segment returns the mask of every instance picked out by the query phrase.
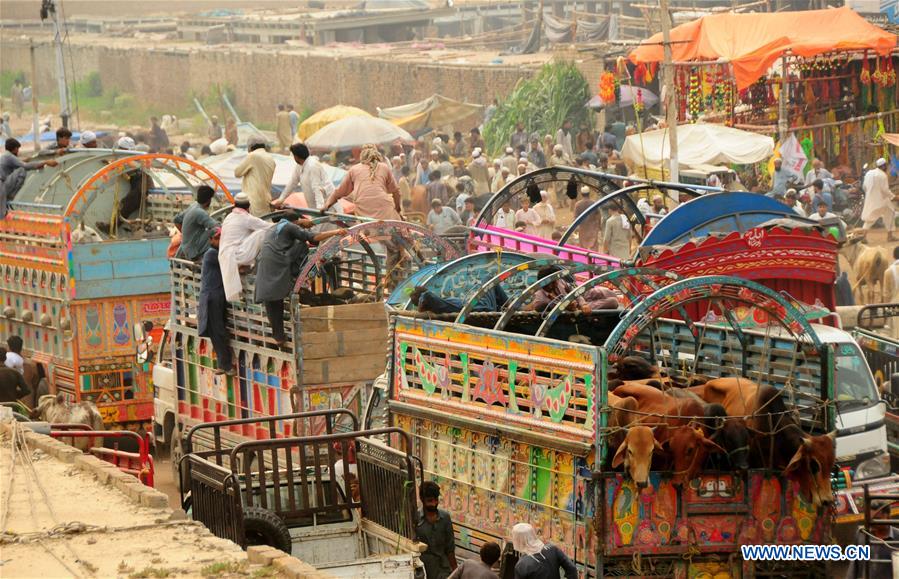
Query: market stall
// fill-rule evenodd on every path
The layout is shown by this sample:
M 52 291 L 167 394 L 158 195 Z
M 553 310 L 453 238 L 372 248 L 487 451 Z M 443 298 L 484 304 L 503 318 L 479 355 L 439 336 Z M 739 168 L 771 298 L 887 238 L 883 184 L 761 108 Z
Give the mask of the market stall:
M 877 154 L 875 136 L 885 131 L 899 131 L 899 101 L 896 89 L 897 76 L 895 72 L 896 35 L 875 26 L 848 7 L 812 11 L 739 14 L 729 13 L 713 14 L 671 29 L 671 47 L 675 70 L 678 117 L 681 122 L 711 121 L 784 138 L 789 131 L 795 132 L 809 158 L 822 157 L 828 166 L 849 165 L 858 168 Z M 663 41 L 659 33 L 645 41 L 628 55 L 634 84 L 642 84 L 647 77 L 655 79 L 659 63 L 663 60 Z

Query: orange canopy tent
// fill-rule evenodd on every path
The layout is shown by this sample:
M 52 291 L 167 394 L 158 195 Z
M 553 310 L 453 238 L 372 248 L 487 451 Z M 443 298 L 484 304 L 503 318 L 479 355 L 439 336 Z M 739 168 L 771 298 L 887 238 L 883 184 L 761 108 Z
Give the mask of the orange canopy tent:
M 732 65 L 738 90 L 746 88 L 763 76 L 775 61 L 787 51 L 799 56 L 808 57 L 827 52 L 843 50 L 871 50 L 882 56 L 888 55 L 897 44 L 897 36 L 871 24 L 849 7 L 793 12 L 736 14 L 726 13 L 710 15 L 671 29 L 672 57 L 675 62 L 704 61 L 728 62 Z M 663 61 L 663 39 L 660 33 L 651 37 L 630 53 L 629 58 L 635 64 Z

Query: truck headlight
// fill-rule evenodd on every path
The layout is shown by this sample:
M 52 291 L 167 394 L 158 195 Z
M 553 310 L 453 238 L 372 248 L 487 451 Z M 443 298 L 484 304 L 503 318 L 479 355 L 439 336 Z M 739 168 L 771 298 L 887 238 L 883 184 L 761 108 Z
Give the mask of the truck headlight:
M 888 475 L 890 471 L 890 455 L 887 453 L 883 453 L 861 462 L 856 469 L 855 479 L 860 480 L 868 479 Z

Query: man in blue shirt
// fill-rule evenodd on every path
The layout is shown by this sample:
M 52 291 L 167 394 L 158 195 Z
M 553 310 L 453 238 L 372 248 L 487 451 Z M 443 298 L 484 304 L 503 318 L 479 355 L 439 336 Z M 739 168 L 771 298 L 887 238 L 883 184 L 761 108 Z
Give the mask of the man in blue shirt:
M 210 239 L 219 225 L 207 212 L 214 197 L 214 191 L 210 186 L 202 185 L 197 189 L 195 202 L 175 218 L 176 226 L 180 220 L 182 236 L 181 245 L 177 255 L 195 262 L 203 257 L 210 245 Z
M 817 207 L 820 201 L 827 204 L 828 211 L 832 211 L 833 205 L 833 198 L 831 193 L 825 190 L 824 183 L 821 179 L 817 179 L 812 182 L 813 188 L 813 197 L 811 207 Z
M 774 170 L 772 174 L 772 181 L 770 193 L 772 198 L 778 194 L 785 195 L 786 193 L 787 185 L 791 177 L 790 173 L 782 168 L 782 159 L 775 159 L 774 164 Z

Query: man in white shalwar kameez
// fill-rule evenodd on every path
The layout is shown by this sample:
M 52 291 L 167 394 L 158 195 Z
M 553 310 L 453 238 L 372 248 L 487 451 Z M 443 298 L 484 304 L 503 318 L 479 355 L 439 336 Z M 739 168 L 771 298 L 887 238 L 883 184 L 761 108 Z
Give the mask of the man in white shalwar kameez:
M 226 300 L 231 301 L 238 301 L 241 296 L 242 287 L 239 267 L 253 265 L 262 247 L 266 230 L 273 226 L 273 222 L 265 221 L 250 214 L 250 198 L 242 192 L 235 197 L 234 210 L 223 220 L 219 248 L 219 261 Z
M 864 228 L 866 232 L 876 223 L 878 219 L 882 219 L 888 232 L 888 237 L 890 241 L 894 240 L 895 211 L 893 205 L 894 196 L 890 190 L 888 177 L 884 170 L 887 162 L 884 158 L 879 158 L 876 163 L 876 168 L 872 169 L 865 177 L 864 182 L 865 199 L 861 216 L 864 223 Z

